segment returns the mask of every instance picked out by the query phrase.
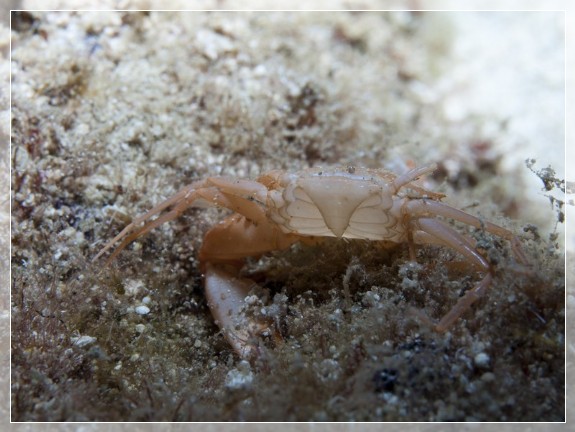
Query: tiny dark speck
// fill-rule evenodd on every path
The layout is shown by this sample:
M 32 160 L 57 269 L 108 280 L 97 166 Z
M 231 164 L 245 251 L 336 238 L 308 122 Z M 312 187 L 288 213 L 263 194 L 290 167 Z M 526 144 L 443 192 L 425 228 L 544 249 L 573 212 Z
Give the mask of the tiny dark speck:
M 393 392 L 396 381 L 397 383 L 398 374 L 398 370 L 385 368 L 376 372 L 371 380 L 374 384 L 376 392 L 383 392 L 381 391 L 389 392 Z

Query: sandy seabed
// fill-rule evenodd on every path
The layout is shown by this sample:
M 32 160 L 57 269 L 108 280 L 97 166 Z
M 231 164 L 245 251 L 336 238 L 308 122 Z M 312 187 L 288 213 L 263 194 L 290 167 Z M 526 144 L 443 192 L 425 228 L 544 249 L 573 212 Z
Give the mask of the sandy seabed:
M 448 75 L 459 60 L 452 55 L 456 27 L 450 14 L 391 12 L 338 13 L 142 12 L 35 12 L 13 17 L 12 50 L 12 298 L 12 421 L 564 421 L 565 277 L 563 248 L 556 227 L 563 211 L 558 201 L 535 203 L 542 190 L 525 179 L 540 177 L 554 194 L 562 182 L 536 162 L 533 174 L 522 162 L 532 156 L 513 134 L 512 120 L 473 112 L 462 115 L 454 98 L 466 81 Z M 374 243 L 330 241 L 314 247 L 298 246 L 247 263 L 244 272 L 259 281 L 254 311 L 273 310 L 285 343 L 265 349 L 261 359 L 251 364 L 241 361 L 228 346 L 206 307 L 197 255 L 204 233 L 226 213 L 220 210 L 193 210 L 139 240 L 107 268 L 90 260 L 123 226 L 191 181 L 214 174 L 250 179 L 269 169 L 295 170 L 320 165 L 382 167 L 401 173 L 411 166 L 437 161 L 439 169 L 425 184 L 448 196 L 445 202 L 516 231 L 535 273 L 518 266 L 507 242 L 457 224 L 457 229 L 480 240 L 496 271 L 491 291 L 446 334 L 436 334 L 408 311 L 418 308 L 439 319 L 479 277 L 448 248 L 420 247 L 417 266 L 410 264 L 407 245 L 384 248 Z M 563 145 L 550 141 L 549 153 Z

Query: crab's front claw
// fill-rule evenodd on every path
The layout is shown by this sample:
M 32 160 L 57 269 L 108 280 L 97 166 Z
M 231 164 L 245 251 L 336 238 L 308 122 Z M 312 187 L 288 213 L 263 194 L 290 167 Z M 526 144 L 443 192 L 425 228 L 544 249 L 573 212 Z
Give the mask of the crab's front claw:
M 216 323 L 222 330 L 226 339 L 240 357 L 247 360 L 253 360 L 260 356 L 264 337 L 270 339 L 275 344 L 281 343 L 282 339 L 273 322 L 260 318 L 250 317 L 246 312 L 246 304 L 245 300 L 255 283 L 248 279 L 240 277 L 234 265 L 208 263 L 204 266 L 205 280 L 205 292 L 209 307 Z

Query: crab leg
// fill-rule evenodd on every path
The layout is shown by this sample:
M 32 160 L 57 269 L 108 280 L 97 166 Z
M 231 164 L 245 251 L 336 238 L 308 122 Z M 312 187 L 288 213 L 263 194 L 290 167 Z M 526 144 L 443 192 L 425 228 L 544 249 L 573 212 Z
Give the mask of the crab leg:
M 266 189 L 260 183 L 248 181 L 235 181 L 223 178 L 212 177 L 203 181 L 195 182 L 182 188 L 173 196 L 159 204 L 143 215 L 136 218 L 115 237 L 104 246 L 92 260 L 94 262 L 115 245 L 118 241 L 123 240 L 107 260 L 106 265 L 110 263 L 121 251 L 133 241 L 166 222 L 176 219 L 189 208 L 195 206 L 218 206 L 225 207 L 243 214 L 255 222 L 261 221 L 265 216 L 259 207 L 254 203 L 239 195 L 243 194 L 248 196 L 262 194 Z M 149 220 L 170 207 L 174 207 L 169 211 L 159 216 L 155 219 Z M 220 187 L 224 188 L 228 191 L 229 195 L 221 192 Z M 144 222 L 142 227 L 137 226 Z
M 437 201 L 425 200 L 408 201 L 405 205 L 406 214 L 410 215 L 411 222 L 416 229 L 413 233 L 413 242 L 421 244 L 437 244 L 449 247 L 462 254 L 466 259 L 486 274 L 475 287 L 464 294 L 451 309 L 435 326 L 436 331 L 444 332 L 486 292 L 492 281 L 492 270 L 486 259 L 476 251 L 472 241 L 459 233 L 444 223 L 431 217 L 442 216 L 479 228 L 510 241 L 515 255 L 522 265 L 527 265 L 527 260 L 519 245 L 518 239 L 509 231 L 497 225 L 487 222 Z
M 478 218 L 462 211 L 449 206 L 441 202 L 422 199 L 407 202 L 404 207 L 406 214 L 409 214 L 410 219 L 416 219 L 427 216 L 435 217 L 436 216 L 441 216 L 455 220 L 477 228 L 482 229 L 490 233 L 510 241 L 513 253 L 521 264 L 527 266 L 528 261 L 524 253 L 516 236 L 510 231 L 504 228 L 489 222 L 485 222 Z
M 492 269 L 484 257 L 476 251 L 474 246 L 470 240 L 442 222 L 430 217 L 440 216 L 452 219 L 479 228 L 510 241 L 515 256 L 522 265 L 527 265 L 528 261 L 519 245 L 519 241 L 513 233 L 497 225 L 483 221 L 476 217 L 437 201 L 427 200 L 418 200 L 405 203 L 405 210 L 417 229 L 413 233 L 413 242 L 421 244 L 437 244 L 449 247 L 462 254 L 470 262 L 485 272 L 485 275 L 475 287 L 465 293 L 450 310 L 435 326 L 436 331 L 444 332 L 452 326 L 454 322 L 480 298 L 485 294 L 492 281 Z
M 471 241 L 442 222 L 431 218 L 422 218 L 417 220 L 416 224 L 421 231 L 414 231 L 414 241 L 417 243 L 426 243 L 441 244 L 449 247 L 459 252 L 470 262 L 485 272 L 486 274 L 476 286 L 465 293 L 435 327 L 436 331 L 440 332 L 444 332 L 451 327 L 453 323 L 479 299 L 483 296 L 491 283 L 492 279 L 490 266 L 486 259 L 474 249 Z
M 176 218 L 198 198 L 197 191 L 205 182 L 196 182 L 184 187 L 173 196 L 153 208 L 146 213 L 136 218 L 128 225 L 115 237 L 106 244 L 92 260 L 93 262 L 100 258 L 103 254 L 113 247 L 116 242 L 123 241 L 107 260 L 106 265 L 110 263 L 129 243 L 165 222 Z M 173 210 L 151 221 L 149 219 L 171 206 L 175 206 Z M 138 225 L 143 222 L 147 222 L 143 227 L 137 228 Z
M 434 172 L 437 168 L 437 164 L 431 163 L 413 169 L 395 178 L 393 182 L 393 185 L 396 190 L 398 190 L 403 186 L 427 174 Z

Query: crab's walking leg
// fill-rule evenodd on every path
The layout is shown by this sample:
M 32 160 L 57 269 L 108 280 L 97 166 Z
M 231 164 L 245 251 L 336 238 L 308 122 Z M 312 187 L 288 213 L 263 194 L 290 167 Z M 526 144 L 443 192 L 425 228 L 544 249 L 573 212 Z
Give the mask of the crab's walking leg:
M 92 260 L 94 262 L 115 245 L 118 241 L 122 241 L 106 261 L 106 265 L 113 261 L 120 252 L 133 241 L 166 222 L 176 219 L 190 207 L 203 207 L 216 206 L 225 207 L 243 214 L 255 222 L 265 219 L 265 215 L 259 206 L 245 198 L 254 196 L 263 197 L 267 191 L 265 187 L 256 182 L 241 180 L 232 180 L 215 177 L 210 177 L 203 181 L 199 181 L 185 186 L 173 196 L 154 207 L 146 213 L 136 218 L 115 237 L 104 246 Z M 227 193 L 221 192 L 226 189 Z M 158 218 L 152 219 L 155 215 Z
M 110 263 L 124 248 L 137 238 L 142 236 L 156 227 L 168 221 L 175 219 L 188 208 L 201 196 L 197 193 L 205 182 L 196 182 L 184 187 L 173 196 L 156 206 L 146 213 L 136 218 L 128 225 L 115 237 L 104 246 L 92 260 L 92 262 L 96 261 L 105 253 L 113 247 L 118 241 L 122 240 L 121 244 L 116 248 L 110 257 L 106 260 L 106 265 Z M 172 206 L 172 210 L 164 214 L 153 220 L 149 219 Z M 139 227 L 137 226 L 144 222 L 143 226 Z
M 450 328 L 457 319 L 475 303 L 478 299 L 482 297 L 490 285 L 492 278 L 489 264 L 484 257 L 475 250 L 470 240 L 457 232 L 439 220 L 428 218 L 422 218 L 417 220 L 416 225 L 420 229 L 414 232 L 414 239 L 415 243 L 424 244 L 440 244 L 451 248 L 459 252 L 470 262 L 483 271 L 485 275 L 479 283 L 474 287 L 466 292 L 457 302 L 446 315 L 442 317 L 435 327 L 436 331 L 440 332 L 444 332 Z
M 529 263 L 521 247 L 518 239 L 511 231 L 492 223 L 484 221 L 476 217 L 438 201 L 428 200 L 416 200 L 408 202 L 405 206 L 405 211 L 410 219 L 416 219 L 427 216 L 432 217 L 440 216 L 458 221 L 463 223 L 486 231 L 497 236 L 504 238 L 510 242 L 514 255 L 521 265 L 528 266 Z
M 462 222 L 475 227 L 485 229 L 486 231 L 510 241 L 515 256 L 522 265 L 527 265 L 527 260 L 519 245 L 517 238 L 509 231 L 497 225 L 488 222 L 484 222 L 473 216 L 439 202 L 427 200 L 410 201 L 406 205 L 407 212 L 410 216 L 413 233 L 413 242 L 421 244 L 436 244 L 449 247 L 460 253 L 471 263 L 481 270 L 485 275 L 475 287 L 465 293 L 450 310 L 435 326 L 436 331 L 441 332 L 448 330 L 459 317 L 470 308 L 472 304 L 484 295 L 492 281 L 492 269 L 487 261 L 475 248 L 471 240 L 456 231 L 444 223 L 429 216 L 441 216 Z

